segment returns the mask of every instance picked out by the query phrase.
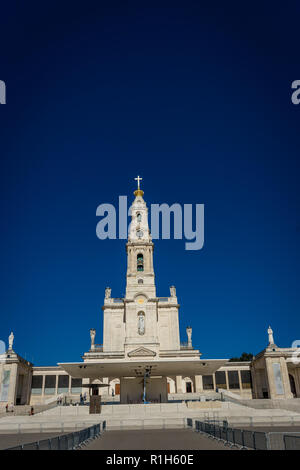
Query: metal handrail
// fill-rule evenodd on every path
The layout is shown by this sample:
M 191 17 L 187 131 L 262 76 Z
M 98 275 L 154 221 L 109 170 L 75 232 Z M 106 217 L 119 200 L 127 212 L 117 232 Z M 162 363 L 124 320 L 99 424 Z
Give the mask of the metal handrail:
M 227 445 L 236 446 L 242 449 L 247 449 L 264 450 L 268 449 L 268 442 L 267 433 L 259 431 L 244 430 L 236 428 L 229 428 L 227 424 L 223 422 L 223 426 L 217 425 L 216 423 L 206 422 L 195 420 L 195 430 L 202 433 L 207 434 L 218 440 L 223 442 Z M 186 425 L 192 426 L 190 418 Z
M 78 431 L 50 438 L 16 446 L 5 449 L 6 450 L 74 450 L 85 443 L 100 436 L 101 434 L 101 425 L 100 423 Z M 106 420 L 102 424 L 102 431 L 104 431 L 106 427 Z

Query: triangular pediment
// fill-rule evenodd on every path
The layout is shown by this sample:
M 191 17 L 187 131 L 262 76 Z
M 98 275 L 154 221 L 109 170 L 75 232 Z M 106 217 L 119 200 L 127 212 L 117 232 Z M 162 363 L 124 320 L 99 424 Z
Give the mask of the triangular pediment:
M 156 352 L 155 352 L 144 347 L 140 347 L 136 349 L 129 352 L 128 355 L 130 357 L 134 357 L 143 356 L 141 357 L 150 356 L 156 356 Z

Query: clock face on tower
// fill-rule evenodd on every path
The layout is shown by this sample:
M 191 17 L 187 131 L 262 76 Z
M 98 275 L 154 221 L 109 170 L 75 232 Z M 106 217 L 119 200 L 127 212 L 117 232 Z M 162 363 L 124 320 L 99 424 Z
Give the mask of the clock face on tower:
M 143 236 L 143 231 L 141 230 L 137 230 L 137 232 L 136 233 L 138 238 L 142 238 Z

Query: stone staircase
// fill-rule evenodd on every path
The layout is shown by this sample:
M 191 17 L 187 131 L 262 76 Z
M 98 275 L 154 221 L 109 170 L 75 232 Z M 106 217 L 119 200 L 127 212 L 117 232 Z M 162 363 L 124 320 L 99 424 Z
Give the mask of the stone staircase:
M 229 424 L 238 427 L 245 426 L 300 425 L 300 413 L 281 409 L 256 409 L 235 403 L 218 401 L 204 402 L 181 403 L 144 404 L 126 405 L 121 404 L 103 405 L 101 415 L 89 414 L 89 406 L 57 406 L 33 416 L 14 416 L 4 417 L 0 422 L 0 433 L 9 432 L 63 432 L 81 429 L 100 422 L 106 421 L 106 429 L 140 429 L 183 428 L 187 426 L 187 418 L 198 419 L 202 421 L 207 420 L 222 421 L 227 420 Z
M 34 405 L 14 405 L 13 412 L 9 411 L 7 413 L 5 407 L 1 407 L 0 412 L 0 418 L 4 418 L 10 416 L 28 416 L 30 413 L 32 406 L 33 406 L 35 415 L 36 414 L 38 414 L 50 409 L 54 408 L 57 406 L 56 402 L 51 402 L 47 404 Z

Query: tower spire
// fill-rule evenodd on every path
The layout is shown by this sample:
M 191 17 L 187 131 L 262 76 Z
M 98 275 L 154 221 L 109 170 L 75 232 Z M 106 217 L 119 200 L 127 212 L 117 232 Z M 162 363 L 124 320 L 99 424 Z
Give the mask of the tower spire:
M 134 194 L 136 197 L 141 196 L 141 198 L 144 194 L 144 193 L 140 188 L 140 180 L 141 182 L 143 178 L 142 178 L 139 176 L 138 176 L 134 179 L 137 181 L 138 189 L 134 191 Z

